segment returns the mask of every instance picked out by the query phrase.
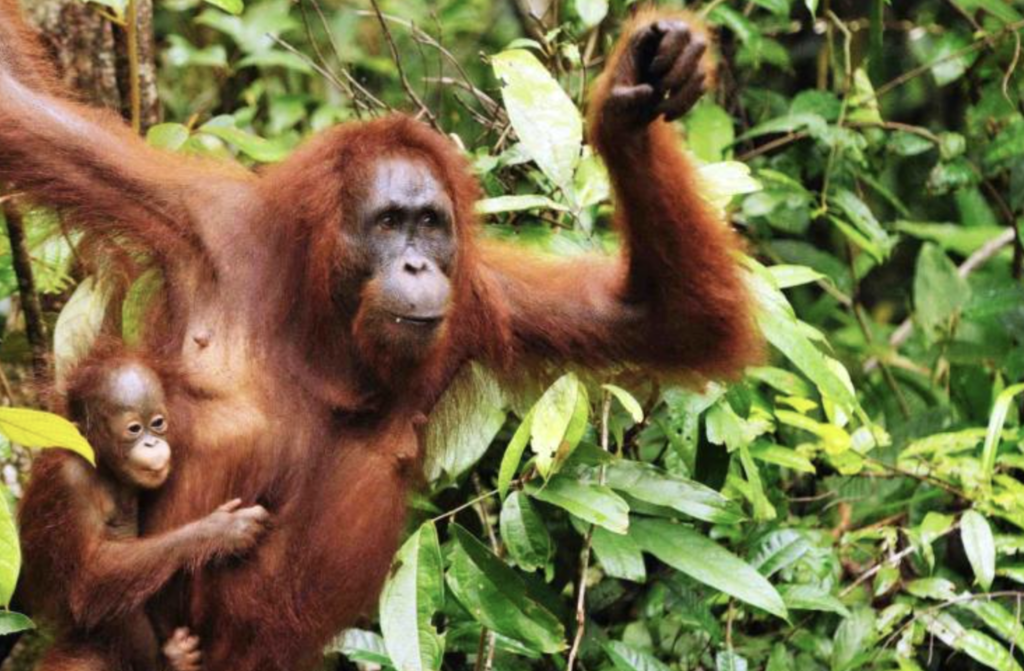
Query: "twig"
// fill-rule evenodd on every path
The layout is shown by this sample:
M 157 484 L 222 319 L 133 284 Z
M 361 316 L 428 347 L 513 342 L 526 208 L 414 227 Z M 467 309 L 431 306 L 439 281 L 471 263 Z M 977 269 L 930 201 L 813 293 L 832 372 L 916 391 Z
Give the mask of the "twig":
M 570 650 L 566 667 L 567 671 L 573 671 L 578 654 L 585 632 L 587 575 L 590 563 L 594 526 L 592 523 L 587 530 L 581 555 L 579 583 L 577 590 L 576 619 L 577 627 L 572 646 Z M 611 395 L 605 390 L 603 394 L 600 440 L 602 451 L 609 452 L 609 423 L 611 404 Z M 603 464 L 599 470 L 599 484 L 604 485 L 606 477 L 606 470 Z
M 434 114 L 422 100 L 411 85 L 405 72 L 396 44 L 377 0 L 370 0 L 375 13 L 389 47 L 392 58 L 398 72 L 401 84 L 407 95 L 418 106 L 420 114 L 426 117 L 431 126 L 436 130 L 443 132 Z
M 912 554 L 919 548 L 912 544 L 906 548 L 895 554 L 881 561 L 873 567 L 859 576 L 856 580 L 841 591 L 839 597 L 843 598 L 847 596 L 860 585 L 873 577 L 883 568 L 887 566 L 898 566 L 900 562 L 908 556 Z M 959 528 L 959 523 L 951 526 L 941 533 L 935 536 L 932 540 L 937 540 L 945 536 Z
M 957 269 L 958 274 L 961 278 L 965 278 L 982 265 L 995 256 L 1005 247 L 1015 241 L 1016 233 L 1014 229 L 1007 229 L 998 236 L 990 240 L 968 257 Z M 914 327 L 912 318 L 908 317 L 897 328 L 889 338 L 889 346 L 897 350 L 909 338 L 913 331 Z M 879 364 L 879 357 L 871 357 L 864 363 L 862 370 L 866 373 L 873 371 Z
M 48 356 L 48 340 L 39 297 L 35 285 L 22 216 L 11 200 L 1 204 L 12 251 L 12 263 L 17 281 L 21 308 L 25 318 L 26 335 L 30 345 L 33 371 L 37 381 L 45 380 L 49 374 Z

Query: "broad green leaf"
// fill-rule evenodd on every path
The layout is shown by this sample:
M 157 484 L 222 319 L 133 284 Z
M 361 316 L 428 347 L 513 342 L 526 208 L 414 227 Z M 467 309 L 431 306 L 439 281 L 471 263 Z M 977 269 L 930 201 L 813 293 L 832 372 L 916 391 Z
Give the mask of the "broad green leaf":
M 851 613 L 839 599 L 818 586 L 812 585 L 803 585 L 785 584 L 778 587 L 779 592 L 788 609 L 827 612 L 835 613 L 848 618 Z
M 600 24 L 608 14 L 608 0 L 575 0 L 575 4 L 576 10 L 582 21 L 587 28 L 593 28 Z
M 541 209 L 564 211 L 569 209 L 565 206 L 558 203 L 543 195 L 511 195 L 488 198 L 478 201 L 476 205 L 477 213 L 483 215 Z
M 233 118 L 229 116 L 221 116 L 213 119 L 200 127 L 199 131 L 212 135 L 236 147 L 242 152 L 254 160 L 264 163 L 271 163 L 280 161 L 287 157 L 292 147 L 282 140 L 270 140 L 259 137 L 237 127 Z
M 924 578 L 910 581 L 905 584 L 905 588 L 908 593 L 917 597 L 927 599 L 931 599 L 937 601 L 948 601 L 956 598 L 956 586 L 949 579 L 938 577 Z
M 508 496 L 503 503 L 500 515 L 500 526 L 501 536 L 510 555 L 519 567 L 527 571 L 533 571 L 546 565 L 551 552 L 551 540 L 543 520 L 527 497 L 518 491 Z
M 532 408 L 523 419 L 507 446 L 500 465 L 498 486 L 501 497 L 505 497 L 519 467 L 523 453 L 531 435 L 534 411 Z
M 757 192 L 762 189 L 761 183 L 751 175 L 750 169 L 746 164 L 736 161 L 723 161 L 699 166 L 698 173 L 700 184 L 700 192 L 703 198 L 724 217 L 725 210 L 735 196 Z
M 610 576 L 640 583 L 646 582 L 646 571 L 641 550 L 630 536 L 613 533 L 601 527 L 594 527 L 592 534 L 592 546 L 605 573 Z
M 846 671 L 860 666 L 858 657 L 871 651 L 875 638 L 875 611 L 868 607 L 860 607 L 853 611 L 840 625 L 835 634 L 831 662 L 831 671 Z
M 635 519 L 632 524 L 631 535 L 641 548 L 677 570 L 698 581 L 784 619 L 788 619 L 786 607 L 779 593 L 758 571 L 735 555 L 690 527 L 663 520 L 649 519 Z
M 951 322 L 970 298 L 970 288 L 965 279 L 958 274 L 956 267 L 939 247 L 927 242 L 919 253 L 914 280 L 914 294 L 915 318 L 931 341 L 938 340 L 947 334 Z
M 669 667 L 649 653 L 635 648 L 621 641 L 602 641 L 601 645 L 611 661 L 616 671 L 671 671 Z
M 812 550 L 812 546 L 803 533 L 793 529 L 779 529 L 769 533 L 762 538 L 755 547 L 754 553 L 750 558 L 750 564 L 766 577 L 770 577 L 779 571 L 791 565 Z
M 943 250 L 964 256 L 970 255 L 1005 232 L 1004 227 L 983 225 L 966 227 L 957 224 L 898 221 L 895 228 L 899 231 L 920 239 L 931 241 L 939 245 Z
M 629 505 L 608 487 L 594 484 L 585 484 L 569 477 L 557 476 L 541 487 L 531 481 L 525 489 L 534 498 L 559 507 L 581 519 L 620 534 L 626 534 L 629 528 Z
M 443 607 L 444 593 L 443 565 L 437 533 L 433 522 L 426 522 L 403 545 L 395 557 L 393 572 L 381 593 L 380 602 L 380 621 L 386 649 L 392 662 L 399 671 L 437 671 L 441 666 L 444 650 L 444 638 L 438 634 L 431 623 L 433 615 Z
M 453 524 L 450 528 L 457 544 L 452 553 L 447 582 L 453 593 L 474 619 L 487 628 L 521 642 L 538 652 L 556 653 L 566 648 L 564 627 L 554 615 L 531 597 L 527 585 L 515 572 L 459 525 Z
M 806 266 L 782 264 L 768 267 L 768 271 L 772 276 L 779 289 L 783 289 L 795 287 L 825 279 L 826 276 Z
M 8 499 L 6 491 L 0 491 L 0 603 L 5 609 L 9 607 L 17 582 L 21 567 L 22 559 L 18 536 L 18 530 L 8 505 Z
M 426 450 L 424 472 L 430 483 L 444 477 L 451 482 L 476 464 L 491 444 L 505 422 L 508 403 L 495 375 L 480 363 L 472 362 L 461 369 L 431 412 L 426 433 Z
M 828 201 L 845 213 L 846 217 L 866 239 L 870 242 L 871 248 L 879 250 L 877 257 L 880 262 L 887 257 L 895 242 L 888 234 L 878 221 L 867 205 L 856 194 L 844 189 L 839 189 Z
M 1020 21 L 1022 17 L 1020 13 L 1014 9 L 1012 4 L 1001 0 L 953 0 L 953 2 L 967 13 L 971 13 L 982 10 L 998 18 L 1005 23 L 1010 23 Z
M 209 4 L 219 8 L 233 15 L 240 15 L 244 9 L 244 5 L 242 0 L 204 0 Z
M 966 654 L 978 662 L 997 671 L 1021 671 L 1021 667 L 1002 644 L 979 631 L 965 628 L 957 619 L 947 612 L 927 612 L 918 613 L 929 631 L 947 645 Z
M 326 646 L 324 654 L 342 654 L 352 662 L 383 665 L 391 669 L 391 660 L 387 653 L 383 638 L 375 632 L 357 629 L 347 629 Z
M 700 520 L 721 524 L 736 524 L 743 520 L 743 515 L 735 504 L 718 492 L 699 483 L 664 471 L 651 464 L 622 459 L 608 466 L 606 470 L 605 481 L 608 486 L 647 503 L 668 507 Z
M 716 671 L 747 671 L 749 667 L 747 660 L 732 650 L 726 650 L 717 652 L 715 659 L 715 665 Z
M 93 449 L 79 431 L 76 426 L 61 416 L 46 412 L 26 408 L 0 407 L 0 432 L 12 442 L 28 448 L 63 448 L 79 454 L 91 463 L 95 465 L 95 457 Z
M 750 449 L 751 456 L 758 460 L 784 467 L 800 472 L 814 474 L 816 470 L 812 462 L 792 449 L 762 441 L 757 441 Z
M 979 598 L 964 602 L 961 606 L 978 616 L 993 632 L 1019 650 L 1024 648 L 1024 625 L 1015 614 L 994 600 Z
M 147 132 L 146 137 L 147 143 L 154 147 L 170 151 L 177 151 L 181 149 L 189 139 L 191 133 L 188 127 L 181 124 L 173 123 L 164 123 L 152 126 Z
M 740 461 L 749 486 L 749 497 L 753 507 L 755 520 L 763 522 L 775 519 L 777 514 L 775 509 L 769 501 L 765 493 L 758 467 L 751 456 L 749 450 L 749 444 L 745 443 L 739 447 Z
M 644 414 L 641 405 L 629 392 L 622 388 L 612 384 L 603 384 L 602 388 L 611 393 L 631 416 L 635 422 L 639 423 L 643 421 Z
M 755 367 L 747 369 L 746 374 L 750 377 L 765 383 L 781 393 L 794 397 L 810 398 L 814 393 L 813 389 L 805 380 L 795 373 L 774 367 Z
M 980 513 L 975 510 L 967 510 L 961 518 L 960 526 L 961 538 L 965 552 L 974 572 L 976 580 L 983 590 L 988 591 L 995 577 L 996 561 L 996 553 L 992 531 L 986 518 Z
M 533 54 L 523 49 L 513 49 L 498 54 L 491 59 L 512 125 L 527 153 L 557 186 L 567 189 L 572 183 L 573 172 L 580 158 L 583 137 L 581 116 L 573 102 L 547 70 Z
M 534 408 L 531 428 L 532 448 L 537 456 L 536 463 L 538 471 L 546 478 L 552 475 L 577 446 L 585 430 L 587 417 L 589 413 L 589 403 L 586 390 L 574 373 L 568 373 L 557 380 L 543 395 Z
M 1024 382 L 1006 388 L 998 395 L 992 409 L 985 440 L 982 459 L 983 472 L 982 476 L 986 486 L 990 486 L 995 465 L 997 449 L 999 445 L 1001 433 L 1012 401 L 1014 397 L 1024 391 Z
M 59 314 L 54 329 L 54 352 L 55 374 L 58 383 L 64 379 L 77 362 L 89 352 L 100 333 L 111 297 L 110 290 L 99 284 L 93 275 L 84 279 L 76 288 L 74 292 Z
M 727 149 L 736 141 L 732 117 L 721 107 L 708 98 L 704 98 L 685 116 L 688 148 L 704 163 L 714 163 L 727 159 Z
M 19 613 L 8 611 L 0 611 L 0 636 L 11 634 L 35 628 L 35 624 L 26 616 Z

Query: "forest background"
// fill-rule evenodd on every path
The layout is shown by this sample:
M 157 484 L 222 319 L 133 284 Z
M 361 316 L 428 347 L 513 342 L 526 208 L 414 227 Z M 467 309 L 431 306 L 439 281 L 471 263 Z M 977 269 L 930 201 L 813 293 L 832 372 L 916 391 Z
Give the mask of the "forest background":
M 1015 0 L 710 0 L 685 7 L 715 28 L 719 39 L 718 87 L 678 124 L 706 182 L 706 198 L 725 211 L 748 242 L 745 264 L 772 359 L 735 384 L 695 390 L 558 373 L 545 390 L 503 390 L 483 368 L 466 369 L 431 419 L 428 489 L 415 497 L 408 535 L 376 614 L 362 629 L 346 631 L 325 651 L 324 668 L 655 671 L 1021 669 L 1024 662 L 1024 431 L 1020 428 L 1024 397 L 1024 77 L 1021 66 L 1024 2 Z M 466 150 L 487 194 L 479 209 L 489 234 L 563 255 L 616 247 L 606 173 L 584 141 L 583 103 L 632 4 L 624 0 L 157 0 L 31 0 L 29 8 L 71 84 L 87 98 L 120 110 L 156 147 L 223 156 L 254 166 L 280 161 L 305 137 L 335 123 L 403 109 L 451 135 Z M 105 291 L 103 268 L 85 267 L 51 212 L 23 208 L 9 192 L 0 196 L 6 234 L 0 249 L 1 372 L 0 444 L 7 508 L 15 509 L 34 449 L 62 445 L 88 454 L 90 449 L 53 418 L 12 408 L 44 408 L 35 381 L 61 372 L 101 328 L 137 336 L 138 316 L 159 277 L 145 276 L 121 296 Z M 0 602 L 9 602 L 21 563 L 11 513 L 0 510 Z M 30 629 L 8 668 L 27 668 L 47 636 Z M 0 611 L 0 632 L 31 628 L 23 614 Z

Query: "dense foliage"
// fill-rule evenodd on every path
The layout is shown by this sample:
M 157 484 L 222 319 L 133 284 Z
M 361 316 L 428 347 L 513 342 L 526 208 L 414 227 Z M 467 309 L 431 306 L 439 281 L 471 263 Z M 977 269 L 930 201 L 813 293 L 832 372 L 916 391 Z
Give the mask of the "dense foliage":
M 688 4 L 720 33 L 720 84 L 681 124 L 706 179 L 708 198 L 726 210 L 750 243 L 745 263 L 772 359 L 734 384 L 693 389 L 559 370 L 535 389 L 506 389 L 479 366 L 465 370 L 431 419 L 427 490 L 413 500 L 413 519 L 372 625 L 341 634 L 326 656 L 408 671 L 433 669 L 808 670 L 983 668 L 1014 671 L 1023 665 L 1024 435 L 1024 294 L 1020 240 L 1024 208 L 1024 78 L 1020 73 L 1024 4 L 1019 0 L 765 0 L 715 0 Z M 485 187 L 487 232 L 563 254 L 616 249 L 606 175 L 584 142 L 581 105 L 630 4 L 621 0 L 565 0 L 538 19 L 522 8 L 546 8 L 544 1 L 464 0 L 354 2 L 267 0 L 164 0 L 156 16 L 166 123 L 148 130 L 149 142 L 172 150 L 233 156 L 250 165 L 280 160 L 304 137 L 333 123 L 399 109 L 417 113 L 464 145 Z M 52 309 L 58 365 L 99 325 L 106 303 L 98 282 L 80 280 L 68 240 L 54 236 L 47 213 L 35 212 L 26 221 L 38 290 Z M 32 416 L 0 413 L 0 429 L 20 445 L 38 446 L 52 429 Z M 9 308 L 1 359 L 14 372 L 27 358 L 19 310 Z M 0 550 L 0 581 L 8 597 L 18 563 L 9 522 Z M 153 278 L 144 277 L 128 295 L 122 314 L 127 338 Z M 0 295 L 17 297 L 10 253 L 0 257 Z M 24 464 L 24 453 L 7 445 L 7 462 Z M 103 0 L 106 12 L 123 12 L 123 0 Z

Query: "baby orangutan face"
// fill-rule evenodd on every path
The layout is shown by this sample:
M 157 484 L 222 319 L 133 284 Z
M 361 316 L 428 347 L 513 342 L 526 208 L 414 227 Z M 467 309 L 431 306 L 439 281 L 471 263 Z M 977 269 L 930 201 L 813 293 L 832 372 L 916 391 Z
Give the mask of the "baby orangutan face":
M 163 387 L 159 378 L 152 370 L 138 363 L 127 363 L 111 370 L 94 401 L 95 405 L 90 414 L 90 441 L 100 452 L 99 459 L 122 482 L 144 489 L 156 489 L 163 485 L 170 472 L 171 450 L 165 437 L 168 427 Z

